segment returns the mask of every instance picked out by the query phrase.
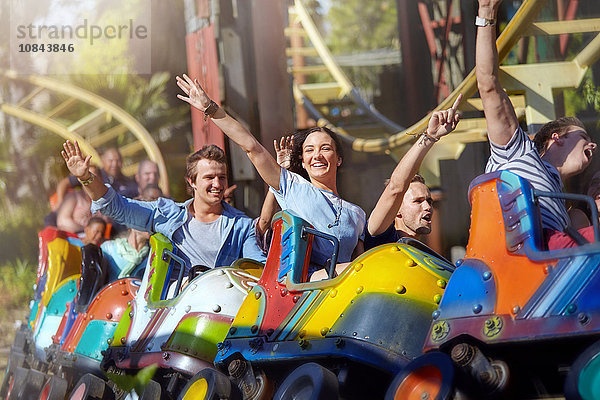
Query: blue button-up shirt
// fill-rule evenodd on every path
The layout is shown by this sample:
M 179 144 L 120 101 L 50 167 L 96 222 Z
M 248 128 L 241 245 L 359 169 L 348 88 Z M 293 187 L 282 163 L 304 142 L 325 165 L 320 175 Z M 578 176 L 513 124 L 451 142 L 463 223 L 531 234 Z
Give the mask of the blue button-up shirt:
M 188 219 L 188 207 L 193 198 L 183 203 L 177 203 L 171 199 L 163 198 L 150 202 L 133 200 L 120 195 L 112 188 L 107 185 L 108 189 L 107 193 L 101 198 L 92 202 L 92 213 L 98 211 L 120 223 L 137 230 L 153 233 L 161 233 L 171 240 L 174 232 L 182 226 Z M 234 261 L 240 258 L 250 258 L 264 263 L 266 258 L 256 243 L 254 227 L 251 219 L 243 213 L 222 201 L 223 211 L 222 217 L 223 221 L 221 235 L 225 239 L 222 243 L 217 256 L 215 266 L 228 266 Z

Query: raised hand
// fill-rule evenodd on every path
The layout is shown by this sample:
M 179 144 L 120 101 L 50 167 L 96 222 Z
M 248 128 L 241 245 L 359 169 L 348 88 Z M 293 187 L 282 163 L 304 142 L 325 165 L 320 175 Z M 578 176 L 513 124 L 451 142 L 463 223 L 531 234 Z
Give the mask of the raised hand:
M 292 152 L 294 139 L 293 136 L 285 136 L 281 137 L 279 143 L 274 139 L 274 146 L 276 153 L 276 160 L 280 167 L 287 169 L 289 169 L 291 165 Z
M 440 111 L 435 111 L 430 118 L 427 130 L 427 134 L 434 139 L 438 139 L 452 132 L 456 127 L 460 119 L 460 114 L 456 112 L 462 98 L 462 94 L 459 94 L 452 107 L 446 110 Z
M 183 74 L 183 78 L 176 76 L 176 80 L 177 84 L 187 96 L 177 95 L 178 98 L 188 103 L 203 112 L 204 112 L 211 102 L 210 98 L 207 95 L 196 78 L 193 80 L 185 74 Z
M 67 140 L 63 145 L 64 150 L 60 152 L 65 161 L 68 168 L 72 175 L 79 179 L 84 180 L 89 178 L 90 171 L 89 171 L 91 155 L 84 157 L 78 145 L 77 141 L 73 142 Z

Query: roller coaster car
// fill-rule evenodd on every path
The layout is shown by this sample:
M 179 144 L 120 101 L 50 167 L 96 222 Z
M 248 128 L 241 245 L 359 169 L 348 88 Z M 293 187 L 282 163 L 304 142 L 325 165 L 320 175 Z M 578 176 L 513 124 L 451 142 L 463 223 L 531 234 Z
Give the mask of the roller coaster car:
M 189 378 L 202 369 L 211 366 L 217 351 L 217 343 L 222 342 L 239 307 L 262 271 L 262 264 L 249 260 L 238 260 L 230 267 L 209 269 L 197 276 L 191 278 L 187 285 L 183 285 L 183 260 L 177 256 L 176 250 L 167 238 L 158 233 L 150 238 L 151 252 L 140 289 L 125 311 L 102 361 L 102 367 L 105 371 L 118 374 L 133 373 L 142 368 L 156 364 L 159 368 L 150 387 L 155 389 L 164 396 L 176 397 Z M 169 293 L 170 278 L 177 265 L 179 270 L 174 296 Z
M 105 377 L 100 367 L 103 351 L 107 349 L 108 344 L 125 309 L 137 292 L 141 282 L 136 279 L 126 278 L 105 285 L 105 267 L 103 268 L 102 252 L 98 246 L 90 244 L 82 247 L 82 272 L 76 297 L 68 306 L 57 332 L 52 337 L 53 343 L 46 350 L 46 359 L 48 363 L 48 372 L 54 375 L 48 375 L 42 392 L 55 393 L 57 398 L 63 398 L 81 376 L 87 373 L 100 377 Z
M 279 386 L 275 398 L 337 398 L 340 394 L 345 398 L 381 398 L 393 376 L 421 353 L 424 339 L 453 268 L 449 263 L 421 244 L 422 249 L 402 243 L 384 245 L 368 251 L 353 261 L 343 273 L 335 277 L 336 254 L 332 256 L 327 279 L 315 282 L 307 281 L 310 252 L 314 235 L 332 241 L 337 249 L 337 239 L 313 229 L 301 219 L 285 211 L 277 214 L 273 221 L 273 238 L 263 274 L 244 301 L 224 341 L 219 344 L 215 365 L 228 374 L 245 399 L 272 398 L 274 386 Z M 206 369 L 191 380 L 186 393 L 202 390 L 207 399 L 216 394 L 224 398 L 234 398 L 228 376 Z M 297 397 L 300 393 L 317 397 Z
M 600 248 L 596 207 L 592 199 L 585 196 L 535 191 L 528 181 L 506 170 L 480 176 L 473 181 L 469 190 L 469 197 L 472 207 L 470 236 L 466 255 L 451 277 L 428 334 L 424 348 L 426 354 L 415 360 L 399 373 L 388 393 L 388 398 L 474 398 L 539 398 L 565 393 L 568 399 L 600 399 L 600 388 L 596 383 L 600 372 L 599 343 L 593 344 L 600 336 Z M 571 248 L 548 251 L 544 249 L 540 215 L 536 199 L 542 196 L 586 200 L 592 209 L 596 241 Z
M 52 343 L 52 336 L 56 333 L 66 308 L 66 304 L 73 300 L 76 293 L 77 281 L 80 275 L 81 258 L 80 241 L 75 235 L 61 231 L 51 227 L 47 227 L 39 233 L 39 259 L 36 283 L 34 287 L 34 297 L 30 304 L 31 311 L 28 321 L 19 328 L 10 352 L 7 370 L 0 392 L 0 396 L 6 396 L 10 387 L 15 386 L 15 379 L 26 381 L 39 381 L 38 376 L 32 377 L 36 370 L 43 370 L 47 367 L 44 349 Z

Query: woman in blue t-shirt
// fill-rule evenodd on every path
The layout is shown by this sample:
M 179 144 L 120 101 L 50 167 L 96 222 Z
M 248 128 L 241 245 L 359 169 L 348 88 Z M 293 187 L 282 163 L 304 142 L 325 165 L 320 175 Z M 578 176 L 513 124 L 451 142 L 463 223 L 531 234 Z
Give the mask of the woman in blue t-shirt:
M 225 134 L 245 151 L 263 179 L 270 187 L 282 209 L 290 211 L 307 221 L 318 230 L 335 236 L 339 241 L 338 263 L 347 263 L 363 252 L 364 227 L 366 222 L 365 212 L 359 207 L 340 198 L 337 187 L 337 171 L 343 162 L 341 144 L 335 134 L 327 128 L 314 128 L 297 132 L 294 136 L 294 145 L 292 161 L 306 172 L 306 178 L 280 167 L 272 156 L 253 135 L 209 98 L 197 81 L 183 74 L 183 78 L 177 77 L 177 84 L 186 94 L 177 96 L 206 114 Z M 323 266 L 331 256 L 333 247 L 329 241 L 315 237 L 311 259 L 312 263 Z M 336 269 L 341 270 L 345 264 Z

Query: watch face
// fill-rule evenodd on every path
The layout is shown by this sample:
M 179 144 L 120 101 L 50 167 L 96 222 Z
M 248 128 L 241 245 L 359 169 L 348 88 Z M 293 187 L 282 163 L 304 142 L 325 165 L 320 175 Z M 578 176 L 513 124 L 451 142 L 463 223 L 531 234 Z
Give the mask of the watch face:
M 495 19 L 481 18 L 483 17 L 476 16 L 475 21 L 475 25 L 478 26 L 482 27 L 491 26 L 495 25 Z

